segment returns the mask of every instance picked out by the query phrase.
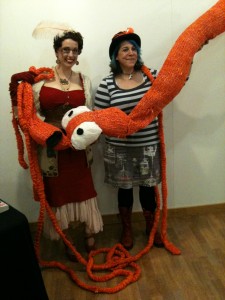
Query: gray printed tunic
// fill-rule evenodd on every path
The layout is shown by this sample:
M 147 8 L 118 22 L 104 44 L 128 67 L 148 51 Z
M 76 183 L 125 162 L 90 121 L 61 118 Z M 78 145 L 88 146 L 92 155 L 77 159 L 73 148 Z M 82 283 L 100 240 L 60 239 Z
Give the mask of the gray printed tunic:
M 160 150 L 160 143 L 158 133 L 158 120 L 156 117 L 148 126 L 125 138 L 118 138 L 105 136 L 104 163 L 105 167 L 105 182 L 117 187 L 124 188 L 131 188 L 138 185 L 151 186 L 158 185 L 161 181 Z M 112 107 L 117 107 L 127 114 L 129 114 L 149 89 L 152 84 L 146 75 L 143 72 L 143 82 L 137 87 L 130 89 L 122 89 L 117 86 L 113 73 L 109 75 L 102 80 L 96 92 L 95 99 L 95 109 L 102 109 Z M 151 69 L 152 76 L 156 77 L 158 71 Z

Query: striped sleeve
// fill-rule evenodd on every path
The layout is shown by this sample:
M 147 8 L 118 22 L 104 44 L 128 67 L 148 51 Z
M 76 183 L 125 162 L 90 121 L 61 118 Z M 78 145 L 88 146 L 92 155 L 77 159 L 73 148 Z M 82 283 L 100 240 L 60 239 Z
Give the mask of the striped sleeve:
M 106 80 L 106 78 L 104 78 L 99 85 L 96 92 L 95 96 L 94 105 L 96 110 L 98 109 L 102 109 L 110 107 L 110 96 Z

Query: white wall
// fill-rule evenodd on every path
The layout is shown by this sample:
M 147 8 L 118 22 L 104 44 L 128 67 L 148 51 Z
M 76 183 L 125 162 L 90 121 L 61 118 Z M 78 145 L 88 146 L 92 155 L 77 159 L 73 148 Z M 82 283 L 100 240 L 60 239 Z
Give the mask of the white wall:
M 84 35 L 84 49 L 79 59 L 80 63 L 79 68 L 90 77 L 95 89 L 103 76 L 109 73 L 109 65 L 108 49 L 111 38 L 115 33 L 132 26 L 142 39 L 142 57 L 147 66 L 160 69 L 176 39 L 188 26 L 207 10 L 216 3 L 216 0 L 135 0 L 76 0 L 61 1 L 57 0 L 0 0 L 0 34 L 1 38 L 0 51 L 1 80 L 0 123 L 0 164 L 1 168 L 0 187 L 0 198 L 8 202 L 27 216 L 30 222 L 36 221 L 39 213 L 39 204 L 33 201 L 31 180 L 28 171 L 21 168 L 18 163 L 15 137 L 11 122 L 11 107 L 8 89 L 8 84 L 12 74 L 28 69 L 32 65 L 38 67 L 55 65 L 55 59 L 51 40 L 34 40 L 31 35 L 34 28 L 41 20 L 48 20 L 62 22 L 66 22 Z M 167 150 L 168 202 L 170 208 L 174 208 L 221 203 L 225 201 L 225 160 L 224 156 L 225 142 L 225 80 L 225 33 L 208 42 L 210 43 L 195 55 L 190 79 L 177 97 L 164 110 L 164 122 Z M 95 148 L 95 160 L 93 172 L 96 188 L 98 192 L 99 204 L 102 214 L 117 213 L 116 190 L 107 185 L 103 184 L 104 174 L 101 147 L 99 143 Z M 136 198 L 134 210 L 139 210 L 140 206 Z

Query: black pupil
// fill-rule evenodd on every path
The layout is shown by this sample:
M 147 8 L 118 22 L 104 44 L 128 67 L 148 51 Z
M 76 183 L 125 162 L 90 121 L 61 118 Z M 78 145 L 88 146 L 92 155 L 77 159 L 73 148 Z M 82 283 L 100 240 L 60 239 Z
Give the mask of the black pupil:
M 82 135 L 84 131 L 83 130 L 82 128 L 78 128 L 77 130 L 77 134 L 80 135 Z

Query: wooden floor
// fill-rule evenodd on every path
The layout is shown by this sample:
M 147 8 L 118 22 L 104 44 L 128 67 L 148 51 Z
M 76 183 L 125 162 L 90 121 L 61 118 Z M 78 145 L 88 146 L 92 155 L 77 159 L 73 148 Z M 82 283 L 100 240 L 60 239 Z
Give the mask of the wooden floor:
M 168 215 L 168 239 L 181 250 L 181 255 L 173 255 L 166 250 L 153 247 L 150 251 L 138 260 L 137 262 L 141 269 L 141 277 L 135 282 L 129 285 L 124 289 L 116 293 L 111 294 L 105 293 L 97 294 L 88 291 L 81 288 L 70 278 L 68 274 L 58 269 L 42 269 L 42 273 L 46 288 L 49 296 L 49 300 L 97 300 L 159 300 L 163 299 L 168 300 L 206 300 L 210 299 L 220 300 L 225 299 L 225 204 L 211 206 L 173 210 L 169 210 Z M 54 242 L 42 238 L 41 245 L 42 259 L 59 261 L 73 269 L 79 279 L 93 285 L 111 287 L 119 283 L 122 278 L 117 278 L 105 283 L 96 283 L 89 280 L 85 268 L 82 264 L 69 262 L 64 252 L 64 247 L 62 241 Z M 98 247 L 111 247 L 116 243 L 120 233 L 120 222 L 117 216 L 104 217 L 105 224 L 103 233 L 98 234 L 96 238 Z M 145 224 L 141 214 L 136 212 L 133 219 L 133 229 L 135 240 L 134 248 L 129 252 L 134 256 L 146 246 L 147 238 L 144 233 L 144 228 Z M 83 229 L 81 225 L 71 231 L 76 236 L 77 244 L 77 248 L 84 257 L 87 258 L 83 244 Z M 103 263 L 103 255 L 96 258 L 95 264 Z

